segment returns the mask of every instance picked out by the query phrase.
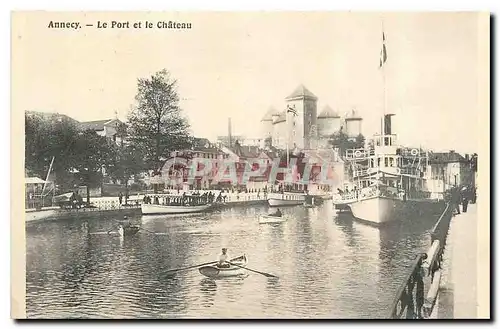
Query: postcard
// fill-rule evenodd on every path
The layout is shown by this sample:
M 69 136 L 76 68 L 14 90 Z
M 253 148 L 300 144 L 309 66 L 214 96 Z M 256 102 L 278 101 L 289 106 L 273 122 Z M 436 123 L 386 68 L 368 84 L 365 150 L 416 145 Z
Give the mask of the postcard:
M 490 319 L 489 91 L 490 15 L 479 12 L 80 12 L 13 11 L 11 39 L 12 137 L 12 232 L 12 318 L 21 319 Z

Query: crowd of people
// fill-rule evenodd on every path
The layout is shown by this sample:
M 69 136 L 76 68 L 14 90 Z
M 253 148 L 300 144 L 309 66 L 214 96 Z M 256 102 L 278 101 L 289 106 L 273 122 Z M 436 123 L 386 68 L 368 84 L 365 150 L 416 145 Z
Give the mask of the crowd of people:
M 474 204 L 476 203 L 477 195 L 477 190 L 475 186 L 470 185 L 466 185 L 461 187 L 455 187 L 451 189 L 448 195 L 449 200 L 454 207 L 456 213 L 459 214 L 461 213 L 460 208 L 460 204 L 462 207 L 462 212 L 467 212 L 468 206 L 469 203 Z
M 152 197 L 147 195 L 144 196 L 143 201 L 144 204 L 166 205 L 177 206 L 191 206 L 208 204 L 216 202 L 223 202 L 227 197 L 223 195 L 221 190 L 216 198 L 215 193 L 211 192 L 213 191 L 201 193 L 197 191 L 189 195 L 185 192 L 181 195 L 156 195 Z

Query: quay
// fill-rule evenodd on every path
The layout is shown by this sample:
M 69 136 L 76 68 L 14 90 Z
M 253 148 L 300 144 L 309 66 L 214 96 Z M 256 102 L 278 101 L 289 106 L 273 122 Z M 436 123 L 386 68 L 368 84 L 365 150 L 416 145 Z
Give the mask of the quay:
M 476 264 L 478 260 L 477 253 L 478 252 L 477 245 L 478 241 L 477 232 L 477 204 L 470 205 L 466 213 L 462 212 L 454 217 L 450 224 L 447 243 L 443 256 L 443 272 L 439 289 L 438 301 L 436 307 L 433 317 L 439 319 L 470 319 L 477 318 L 478 314 L 477 292 L 478 272 Z
M 452 204 L 448 204 L 431 232 L 431 246 L 426 254 L 416 255 L 414 262 L 408 271 L 408 275 L 400 287 L 390 310 L 389 318 L 396 319 L 473 319 L 478 318 L 478 272 L 477 268 L 478 254 L 477 245 L 478 241 L 477 232 L 478 219 L 477 214 L 477 204 L 469 204 L 467 212 L 463 212 L 462 206 L 460 214 L 455 213 Z
M 117 197 L 91 197 L 91 204 L 95 207 L 91 208 L 67 209 L 62 209 L 58 207 L 45 207 L 40 210 L 30 209 L 26 209 L 26 223 L 55 220 L 63 218 L 76 218 L 81 219 L 98 214 L 102 216 L 131 216 L 141 214 L 141 205 L 145 195 L 153 196 L 157 195 L 162 196 L 182 196 L 183 191 L 168 190 L 168 194 L 143 193 L 129 196 L 127 205 L 120 204 Z M 254 192 L 250 193 L 240 192 L 242 193 L 235 192 L 233 193 L 222 193 L 226 197 L 224 202 L 217 204 L 217 208 L 237 207 L 259 205 L 267 204 L 266 194 L 262 192 L 258 193 Z M 210 191 L 216 195 L 221 191 L 215 190 Z M 210 192 L 208 189 L 202 193 Z M 195 191 L 188 191 L 189 194 Z

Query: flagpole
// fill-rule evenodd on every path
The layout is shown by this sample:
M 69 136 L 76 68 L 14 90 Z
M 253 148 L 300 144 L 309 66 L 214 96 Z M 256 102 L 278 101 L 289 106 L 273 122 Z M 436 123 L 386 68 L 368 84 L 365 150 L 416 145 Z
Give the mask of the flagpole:
M 287 132 L 286 149 L 286 161 L 287 171 L 288 173 L 289 159 L 289 139 L 290 139 L 289 135 L 289 131 L 288 114 L 288 105 L 285 113 L 286 117 L 286 126 Z
M 385 61 L 384 63 L 383 61 L 381 69 L 382 67 L 383 87 L 383 111 L 382 122 L 384 122 L 385 118 L 386 110 L 386 85 L 385 66 Z M 385 38 L 384 21 L 382 17 L 382 22 L 383 42 L 383 49 L 384 53 L 386 51 L 385 47 Z M 382 134 L 385 135 L 385 128 L 383 123 L 382 127 Z M 384 60 L 384 57 L 382 57 L 382 60 Z

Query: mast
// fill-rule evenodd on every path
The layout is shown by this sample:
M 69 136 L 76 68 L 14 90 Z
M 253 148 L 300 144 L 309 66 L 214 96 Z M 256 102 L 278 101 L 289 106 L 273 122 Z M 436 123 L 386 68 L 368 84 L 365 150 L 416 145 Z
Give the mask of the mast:
M 44 190 L 45 192 L 46 185 L 49 178 L 50 173 L 52 168 L 55 157 L 53 156 L 47 173 L 42 190 L 41 196 L 42 200 L 42 206 L 43 206 Z
M 383 99 L 382 110 L 381 127 L 380 146 L 385 146 L 386 142 L 385 131 L 385 124 L 386 102 L 386 87 L 385 68 L 385 64 L 387 59 L 387 55 L 385 42 L 385 38 L 384 21 L 382 17 L 382 48 L 380 54 L 379 70 L 380 68 L 381 70 L 383 86 Z M 378 168 L 377 186 L 379 186 L 381 177 L 380 172 L 380 165 Z
M 383 86 L 383 106 L 382 110 L 381 131 L 381 135 L 385 135 L 385 119 L 387 103 L 386 94 L 386 83 L 385 68 L 385 64 L 387 60 L 387 53 L 385 41 L 385 36 L 384 21 L 382 17 L 382 47 L 380 57 L 380 63 L 379 68 L 381 69 Z M 385 143 L 385 139 L 384 137 L 384 141 Z

